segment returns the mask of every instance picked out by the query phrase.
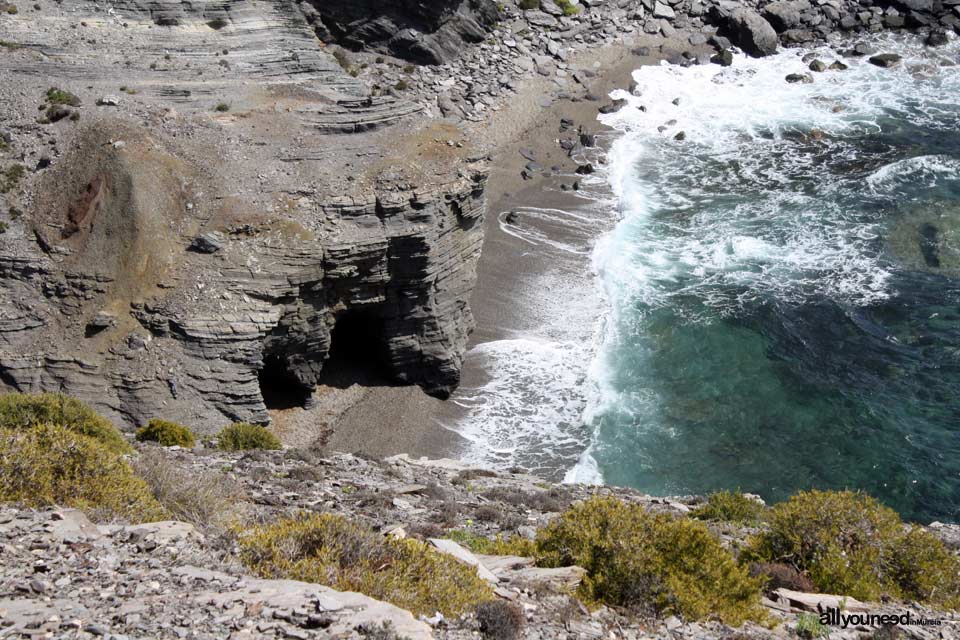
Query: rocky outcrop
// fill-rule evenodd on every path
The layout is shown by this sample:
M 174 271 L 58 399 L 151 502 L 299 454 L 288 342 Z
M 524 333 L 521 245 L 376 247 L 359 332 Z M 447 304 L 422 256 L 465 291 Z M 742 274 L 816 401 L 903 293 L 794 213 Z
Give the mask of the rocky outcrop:
M 316 384 L 331 379 L 347 384 L 358 374 L 382 382 L 416 384 L 441 397 L 455 387 L 472 318 L 468 305 L 481 243 L 485 163 L 449 140 L 453 132 L 419 116 L 423 108 L 395 93 L 373 94 L 322 48 L 295 3 L 237 0 L 185 4 L 171 0 L 115 2 L 108 8 L 80 0 L 67 0 L 4 22 L 0 39 L 9 44 L 0 63 L 0 111 L 12 141 L 2 150 L 2 168 L 28 166 L 23 178 L 0 195 L 8 212 L 0 245 L 0 388 L 24 391 L 62 391 L 85 399 L 117 421 L 136 424 L 161 415 L 209 432 L 232 420 L 268 422 L 268 406 L 311 405 Z M 56 122 L 43 117 L 51 84 L 77 99 L 56 105 L 68 114 Z
M 322 39 L 337 42 L 349 48 L 374 50 L 421 64 L 439 64 L 455 59 L 462 51 L 465 45 L 481 42 L 498 18 L 498 8 L 494 0 L 442 0 L 431 2 L 423 2 L 416 0 L 304 0 L 304 11 Z

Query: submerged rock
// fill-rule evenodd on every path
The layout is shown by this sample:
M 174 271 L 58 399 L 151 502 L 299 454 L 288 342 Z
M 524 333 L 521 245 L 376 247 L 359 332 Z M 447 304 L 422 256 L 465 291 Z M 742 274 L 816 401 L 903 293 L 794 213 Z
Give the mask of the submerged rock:
M 869 62 L 874 65 L 883 68 L 889 68 L 895 66 L 902 59 L 900 55 L 892 53 L 882 53 L 870 57 Z

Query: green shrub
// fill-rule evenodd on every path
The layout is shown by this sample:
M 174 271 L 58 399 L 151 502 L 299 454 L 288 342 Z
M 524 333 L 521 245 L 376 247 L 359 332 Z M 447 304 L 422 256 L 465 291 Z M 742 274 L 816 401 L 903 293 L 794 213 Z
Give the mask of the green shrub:
M 22 430 L 38 424 L 53 424 L 96 439 L 109 449 L 117 453 L 130 453 L 132 449 L 123 436 L 108 420 L 83 403 L 76 399 L 60 394 L 27 394 L 12 393 L 0 395 L 0 429 Z
M 9 227 L 8 226 L 6 222 L 4 222 L 0 221 L 0 234 L 6 233 Z
M 704 520 L 719 520 L 729 522 L 748 524 L 756 523 L 762 519 L 765 509 L 759 502 L 739 492 L 720 491 L 709 495 L 706 503 L 699 506 L 690 513 L 691 517 Z
M 281 449 L 282 445 L 275 435 L 262 426 L 245 423 L 234 423 L 221 431 L 218 435 L 218 444 L 220 449 L 232 451 L 256 449 L 265 449 L 274 450 Z
M 521 9 L 526 10 L 535 10 L 539 9 L 540 4 L 539 0 L 520 0 L 519 5 Z
M 394 88 L 399 91 L 405 91 L 409 88 L 409 84 L 405 80 L 401 79 L 395 84 Z
M 570 0 L 555 0 L 555 2 L 562 11 L 564 16 L 572 16 L 578 14 L 580 10 L 579 6 L 571 3 Z
M 821 623 L 818 615 L 811 613 L 800 613 L 797 618 L 796 633 L 799 637 L 808 640 L 829 636 L 829 627 Z
M 788 562 L 800 571 L 808 574 L 818 590 L 873 601 L 883 596 L 912 599 L 953 607 L 960 605 L 960 562 L 937 538 L 917 527 L 906 528 L 897 514 L 866 494 L 849 491 L 814 491 L 800 493 L 770 509 L 769 529 L 750 540 L 743 558 L 764 561 Z
M 626 503 L 611 497 L 595 497 L 570 508 L 537 534 L 538 565 L 559 566 L 579 565 L 587 571 L 579 593 L 586 601 L 649 611 L 662 615 L 679 614 L 690 621 L 712 616 L 734 627 L 747 620 L 764 621 L 765 614 L 760 604 L 760 581 L 750 576 L 709 532 L 704 524 L 693 520 L 648 513 L 639 505 Z
M 46 93 L 46 100 L 52 105 L 66 105 L 76 107 L 80 106 L 82 104 L 80 99 L 74 94 L 68 91 L 60 89 L 52 86 Z
M 147 425 L 136 432 L 136 440 L 143 442 L 147 441 L 156 442 L 163 446 L 178 446 L 192 448 L 195 443 L 195 438 L 191 431 L 186 427 L 177 423 L 158 419 L 151 419 Z
M 167 515 L 151 494 L 145 482 L 135 474 L 128 463 L 115 451 L 102 442 L 60 426 L 42 424 L 26 429 L 0 429 L 0 501 L 20 503 L 29 507 L 59 505 L 82 509 L 94 518 L 104 520 L 117 518 L 132 521 L 146 521 L 162 519 Z
M 483 536 L 477 535 L 465 530 L 450 530 L 445 537 L 455 541 L 474 552 L 489 555 L 511 555 L 525 557 L 534 557 L 536 553 L 536 545 L 534 541 L 518 535 L 514 535 L 506 538 L 500 533 L 493 539 Z
M 342 516 L 329 514 L 309 514 L 257 528 L 239 537 L 241 560 L 256 573 L 266 578 L 283 578 L 320 583 L 340 590 L 355 591 L 392 603 L 415 613 L 430 615 L 438 611 L 449 617 L 459 615 L 467 609 L 493 597 L 490 587 L 478 577 L 475 569 L 416 540 L 386 538 Z
M 226 103 L 222 102 L 220 102 L 215 106 L 214 110 L 218 112 L 226 112 L 230 111 L 230 105 Z

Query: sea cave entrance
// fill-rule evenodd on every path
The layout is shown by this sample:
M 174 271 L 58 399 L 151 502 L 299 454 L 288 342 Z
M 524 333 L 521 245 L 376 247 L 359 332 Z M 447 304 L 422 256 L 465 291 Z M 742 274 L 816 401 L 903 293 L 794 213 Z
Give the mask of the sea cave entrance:
M 338 316 L 331 334 L 331 345 L 328 357 L 322 369 L 320 383 L 340 388 L 345 388 L 356 383 L 369 386 L 377 386 L 391 383 L 392 378 L 387 351 L 385 347 L 385 332 L 383 320 L 376 309 L 351 309 Z
M 265 405 L 268 411 L 285 410 L 300 407 L 304 407 L 310 395 L 310 390 L 305 388 L 301 382 L 290 372 L 285 358 L 280 354 L 272 354 L 264 356 L 264 367 L 258 372 L 260 390 Z

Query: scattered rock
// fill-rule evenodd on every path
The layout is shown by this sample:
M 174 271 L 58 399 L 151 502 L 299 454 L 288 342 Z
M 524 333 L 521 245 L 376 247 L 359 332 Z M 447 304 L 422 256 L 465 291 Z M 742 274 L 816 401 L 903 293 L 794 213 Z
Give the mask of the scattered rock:
M 883 53 L 881 54 L 874 55 L 869 58 L 869 62 L 874 65 L 883 68 L 891 68 L 900 62 L 901 58 L 898 54 L 888 53 Z

